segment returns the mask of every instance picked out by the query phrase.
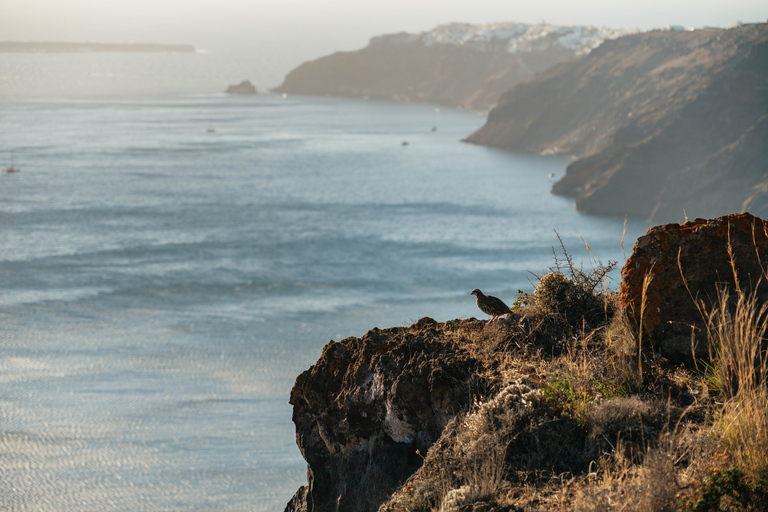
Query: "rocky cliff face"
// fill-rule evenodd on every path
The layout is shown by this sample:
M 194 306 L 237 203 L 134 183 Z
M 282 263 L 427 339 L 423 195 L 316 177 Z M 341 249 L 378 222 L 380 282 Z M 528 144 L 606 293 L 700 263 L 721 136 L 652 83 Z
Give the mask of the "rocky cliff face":
M 583 59 L 561 64 L 532 78 L 502 96 L 499 105 L 490 112 L 486 125 L 468 138 L 468 142 L 509 149 L 574 155 L 581 158 L 569 165 L 566 176 L 552 188 L 555 193 L 577 196 L 577 209 L 586 213 L 647 218 L 657 221 L 681 220 L 684 215 L 706 217 L 740 211 L 747 206 L 764 208 L 767 148 L 765 135 L 768 106 L 768 24 L 754 24 L 725 29 L 707 29 L 692 31 L 655 31 L 608 41 Z
M 426 317 L 409 328 L 373 329 L 361 338 L 349 338 L 337 343 L 329 342 L 317 363 L 298 377 L 291 393 L 290 403 L 294 406 L 293 419 L 296 426 L 297 443 L 308 465 L 308 485 L 299 489 L 286 511 L 345 511 L 354 512 L 375 511 L 422 463 L 422 457 L 439 437 L 447 423 L 459 412 L 467 409 L 474 399 L 487 389 L 487 384 L 478 374 L 481 365 L 455 343 L 451 333 L 461 322 L 439 324 Z M 481 329 L 482 323 L 474 320 L 474 329 Z
M 761 302 L 768 302 L 768 287 L 765 283 L 764 263 L 768 258 L 768 222 L 743 212 L 708 220 L 698 219 L 681 224 L 667 224 L 650 228 L 645 235 L 639 238 L 621 273 L 621 308 L 633 325 L 642 325 L 644 342 L 672 361 L 691 363 L 693 356 L 706 361 L 713 349 L 708 343 L 706 319 L 702 312 L 712 310 L 721 289 L 728 289 L 734 298 L 737 288 L 747 293 L 755 290 L 760 294 Z
M 606 39 L 621 36 L 622 31 L 589 27 L 562 27 L 545 24 L 533 25 L 514 23 L 500 23 L 477 25 L 453 23 L 419 34 L 395 34 L 373 38 L 365 49 L 352 52 L 340 52 L 303 64 L 288 75 L 283 84 L 273 91 L 280 93 L 324 95 L 435 103 L 470 109 L 486 109 L 494 105 L 501 94 L 523 80 L 558 63 L 572 60 L 591 51 Z
M 505 320 L 481 321 L 473 318 L 440 323 L 425 317 L 409 327 L 371 330 L 362 337 L 327 343 L 318 362 L 298 377 L 291 392 L 297 443 L 307 463 L 308 484 L 300 488 L 286 507 L 286 512 L 357 512 L 376 511 L 420 468 L 453 422 L 479 402 L 499 392 L 512 372 L 503 368 L 512 352 L 528 357 L 530 353 L 556 354 L 564 350 L 563 339 L 583 330 L 589 324 L 579 321 L 575 329 L 569 324 L 566 312 L 548 312 L 541 308 L 534 308 L 521 315 L 514 314 Z M 540 448 L 535 463 L 518 461 L 532 472 L 564 471 L 589 464 L 582 459 L 593 450 L 583 444 L 585 440 L 571 422 L 555 419 L 548 410 L 527 410 L 524 405 L 540 393 L 529 394 L 542 383 L 535 366 L 525 361 L 522 379 L 503 393 L 505 404 L 522 414 L 516 422 L 523 433 L 517 437 L 521 455 L 527 453 L 537 437 L 545 435 L 559 441 Z

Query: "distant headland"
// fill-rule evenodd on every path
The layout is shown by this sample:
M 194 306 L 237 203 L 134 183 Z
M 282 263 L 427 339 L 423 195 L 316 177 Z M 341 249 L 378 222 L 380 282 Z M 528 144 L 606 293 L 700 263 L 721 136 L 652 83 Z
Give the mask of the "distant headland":
M 98 52 L 102 53 L 109 52 L 132 53 L 194 53 L 196 48 L 192 45 L 182 44 L 127 43 L 102 43 L 80 42 L 18 42 L 6 41 L 0 43 L 0 53 L 75 53 Z
M 430 103 L 474 110 L 486 110 L 494 106 L 502 94 L 521 82 L 560 63 L 571 61 L 587 55 L 605 41 L 636 32 L 588 26 L 558 26 L 544 22 L 532 25 L 513 22 L 475 24 L 463 23 L 449 23 L 419 34 L 401 33 L 384 35 L 372 38 L 367 47 L 357 51 L 339 52 L 302 64 L 287 75 L 283 83 L 272 91 L 281 94 L 306 94 Z
M 565 176 L 553 184 L 552 193 L 576 198 L 576 208 L 583 213 L 649 219 L 662 224 L 681 220 L 687 215 L 712 218 L 734 212 L 748 212 L 768 218 L 768 177 L 765 164 L 768 152 L 768 23 L 735 24 L 728 28 L 686 29 L 675 27 L 633 33 L 582 26 L 527 25 L 510 22 L 480 25 L 453 23 L 418 34 L 393 34 L 373 38 L 367 47 L 353 52 L 339 52 L 302 64 L 288 74 L 283 84 L 272 91 L 285 94 L 307 94 L 431 103 L 476 110 L 490 109 L 485 125 L 464 140 L 469 143 L 506 150 L 561 155 L 577 158 L 568 167 Z

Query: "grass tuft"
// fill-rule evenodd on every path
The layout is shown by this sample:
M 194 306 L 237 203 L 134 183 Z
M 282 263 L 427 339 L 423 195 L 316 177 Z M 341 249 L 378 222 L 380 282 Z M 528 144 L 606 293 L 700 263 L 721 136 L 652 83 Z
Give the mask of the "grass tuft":
M 721 289 L 709 316 L 707 326 L 713 363 L 709 368 L 709 381 L 715 383 L 726 399 L 715 425 L 715 431 L 718 435 L 723 448 L 747 477 L 754 482 L 768 481 L 768 353 L 765 336 L 768 329 L 768 304 L 761 303 L 756 292 L 745 292 L 737 287 L 734 301 L 726 289 Z

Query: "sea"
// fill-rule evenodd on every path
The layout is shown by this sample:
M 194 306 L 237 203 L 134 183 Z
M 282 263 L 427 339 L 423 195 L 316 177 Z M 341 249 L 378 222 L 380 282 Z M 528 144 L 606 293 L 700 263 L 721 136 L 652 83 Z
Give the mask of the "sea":
M 427 105 L 266 94 L 240 98 L 211 91 L 125 94 L 122 90 L 110 95 L 0 94 L 0 168 L 12 164 L 21 172 L 0 175 L 0 511 L 280 511 L 306 478 L 306 465 L 296 445 L 289 396 L 294 379 L 316 361 L 327 341 L 363 335 L 371 328 L 406 326 L 427 315 L 439 321 L 482 316 L 469 293 L 475 287 L 511 303 L 520 291 L 531 292 L 538 276 L 555 266 L 553 251 L 562 254 L 558 236 L 578 264 L 617 261 L 619 268 L 648 223 L 579 214 L 572 199 L 550 194 L 551 183 L 565 172 L 567 158 L 501 151 L 460 142 L 485 122 L 484 114 Z

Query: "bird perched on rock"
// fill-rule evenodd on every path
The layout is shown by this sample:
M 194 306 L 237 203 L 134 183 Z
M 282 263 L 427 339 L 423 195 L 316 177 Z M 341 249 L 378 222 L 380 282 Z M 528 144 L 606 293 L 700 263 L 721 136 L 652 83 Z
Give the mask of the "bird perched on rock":
M 495 320 L 504 315 L 511 313 L 511 309 L 500 299 L 496 297 L 484 295 L 479 289 L 474 289 L 470 294 L 476 296 L 476 302 L 479 309 L 484 313 L 494 317 L 490 320 Z

